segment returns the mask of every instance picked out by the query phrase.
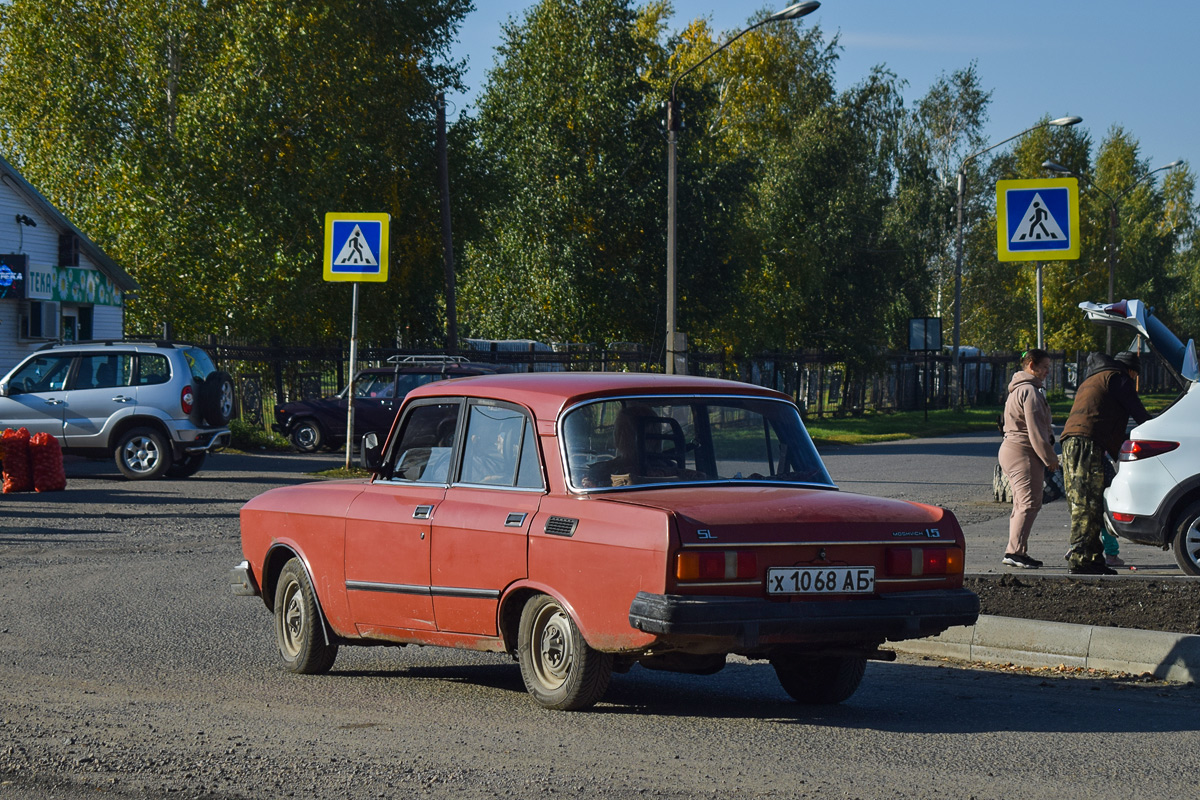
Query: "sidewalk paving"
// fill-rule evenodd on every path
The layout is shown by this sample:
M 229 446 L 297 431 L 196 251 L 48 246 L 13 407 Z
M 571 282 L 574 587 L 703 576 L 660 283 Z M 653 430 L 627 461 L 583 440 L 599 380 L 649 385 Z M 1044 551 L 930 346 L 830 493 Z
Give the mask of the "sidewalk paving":
M 1022 573 L 1027 571 L 1001 564 L 1008 540 L 1009 505 L 994 504 L 997 510 L 1003 508 L 1003 513 L 993 519 L 962 525 L 967 546 L 965 571 L 970 574 L 1002 574 L 1006 572 Z M 1040 511 L 1032 529 L 1029 545 L 1030 556 L 1044 561 L 1044 566 L 1036 571 L 1040 575 L 1068 575 L 1068 565 L 1064 557 L 1069 543 L 1070 527 L 1069 505 L 1065 498 L 1044 505 Z M 1129 577 L 1146 576 L 1183 575 L 1171 551 L 1120 540 L 1120 556 L 1126 563 L 1125 567 L 1116 568 L 1120 575 Z M 985 499 L 990 498 L 990 488 Z
M 892 644 L 897 651 L 980 662 L 1004 663 L 1032 667 L 1078 667 L 1136 674 L 1151 674 L 1162 680 L 1200 683 L 1200 636 L 1132 629 L 1061 623 L 983 615 L 974 626 L 952 628 L 938 637 Z M 1060 499 L 1042 507 L 1030 538 L 1030 555 L 1044 561 L 1044 566 L 1036 571 L 1010 567 L 1000 564 L 1008 541 L 1008 510 L 994 518 L 962 526 L 967 543 L 966 566 L 967 574 L 1036 574 L 1040 576 L 1069 575 L 1064 556 L 1069 538 L 1070 515 L 1067 500 Z M 1169 577 L 1178 580 L 1200 580 L 1184 576 L 1170 551 L 1122 541 L 1120 554 L 1127 566 L 1118 568 L 1118 576 L 1095 578 L 1101 580 L 1134 580 Z
M 955 627 L 936 637 L 890 644 L 898 652 L 945 657 L 968 661 L 997 663 L 1033 667 L 1055 667 L 1061 665 L 1135 674 L 1151 674 L 1160 679 L 1181 682 L 1200 683 L 1200 636 L 1152 631 L 1020 619 L 982 615 L 975 626 Z

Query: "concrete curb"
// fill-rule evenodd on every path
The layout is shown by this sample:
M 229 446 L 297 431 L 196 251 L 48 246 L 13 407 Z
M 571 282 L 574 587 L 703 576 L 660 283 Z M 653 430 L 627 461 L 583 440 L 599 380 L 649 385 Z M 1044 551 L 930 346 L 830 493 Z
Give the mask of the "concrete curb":
M 939 636 L 890 644 L 897 652 L 947 657 L 968 661 L 1009 663 L 1021 666 L 1052 667 L 1062 665 L 1141 675 L 1147 673 L 1168 681 L 1200 683 L 1200 635 L 1193 635 L 1020 619 L 996 616 L 981 615 L 975 625 L 951 628 Z

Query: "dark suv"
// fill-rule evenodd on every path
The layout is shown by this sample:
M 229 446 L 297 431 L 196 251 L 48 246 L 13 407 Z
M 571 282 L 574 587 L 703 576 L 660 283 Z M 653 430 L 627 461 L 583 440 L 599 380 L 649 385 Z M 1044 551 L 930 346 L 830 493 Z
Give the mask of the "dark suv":
M 202 467 L 207 453 L 227 445 L 230 438 L 229 422 L 234 408 L 233 381 L 227 373 L 217 370 L 207 352 L 194 345 L 160 341 L 110 341 L 47 345 L 25 359 L 0 380 L 0 423 L 2 427 L 27 428 L 31 434 L 46 432 L 58 438 L 64 453 L 95 457 L 112 457 L 126 478 L 189 477 Z
M 363 369 L 354 378 L 355 442 L 368 433 L 376 433 L 380 441 L 386 437 L 401 401 L 413 388 L 442 379 L 495 373 L 494 367 L 469 362 L 458 356 L 393 356 L 387 360 L 393 366 Z M 300 452 L 314 452 L 323 447 L 338 448 L 346 439 L 348 387 L 330 397 L 296 401 L 274 406 L 276 421 L 271 428 L 290 439 Z

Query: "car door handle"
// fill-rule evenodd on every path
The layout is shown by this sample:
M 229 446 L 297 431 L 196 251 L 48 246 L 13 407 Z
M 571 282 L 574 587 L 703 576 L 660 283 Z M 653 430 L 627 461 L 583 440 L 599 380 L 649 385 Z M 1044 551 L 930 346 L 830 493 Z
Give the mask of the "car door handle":
M 64 402 L 63 400 L 56 398 L 50 398 L 43 401 L 48 405 L 55 406 L 63 404 Z
M 418 505 L 415 509 L 412 515 L 414 519 L 427 519 L 431 518 L 434 506 L 432 505 Z
M 122 395 L 112 397 L 113 402 L 124 403 L 134 402 L 134 398 Z
M 527 516 L 527 513 L 521 512 L 512 512 L 507 515 L 505 523 L 505 527 L 522 527 Z

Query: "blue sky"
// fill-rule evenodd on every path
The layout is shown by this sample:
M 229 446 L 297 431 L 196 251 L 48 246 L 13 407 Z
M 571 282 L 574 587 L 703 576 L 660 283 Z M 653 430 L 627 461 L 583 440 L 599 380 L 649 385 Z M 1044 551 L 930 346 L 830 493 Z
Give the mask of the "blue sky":
M 1180 0 L 1163 0 L 1142 4 L 1104 0 L 1008 0 L 999 3 L 963 0 L 823 0 L 820 10 L 796 24 L 818 23 L 826 34 L 840 33 L 842 50 L 837 72 L 840 89 L 858 83 L 874 65 L 883 64 L 909 83 L 905 96 L 910 107 L 941 73 L 949 73 L 976 60 L 983 88 L 993 91 L 986 131 L 991 144 L 1031 126 L 1043 115 L 1079 115 L 1096 145 L 1114 124 L 1124 126 L 1141 143 L 1141 154 L 1154 168 L 1181 157 L 1200 170 L 1200 113 L 1195 56 L 1200 5 Z M 476 7 L 461 27 L 454 57 L 470 59 L 466 79 L 471 92 L 450 98 L 459 107 L 468 106 L 483 85 L 501 35 L 500 24 L 511 15 L 520 18 L 533 3 L 526 0 L 475 0 Z M 704 15 L 718 31 L 739 31 L 756 7 L 779 10 L 792 0 L 776 0 L 776 4 L 734 3 L 717 0 L 674 0 L 673 31 L 682 28 L 687 21 Z

